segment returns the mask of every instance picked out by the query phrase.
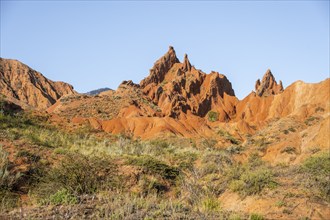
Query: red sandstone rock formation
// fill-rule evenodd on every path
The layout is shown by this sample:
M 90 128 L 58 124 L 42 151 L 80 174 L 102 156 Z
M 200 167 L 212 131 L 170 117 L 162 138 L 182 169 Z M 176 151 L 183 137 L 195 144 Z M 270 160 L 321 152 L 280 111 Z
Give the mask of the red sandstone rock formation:
M 50 106 L 56 102 L 59 98 L 65 95 L 72 94 L 76 93 L 71 85 L 63 82 L 55 82 L 50 80 L 46 78 L 40 73 L 32 69 L 26 65 L 18 61 L 14 60 L 0 58 L 0 93 L 6 96 L 6 97 L 13 98 L 29 105 L 37 108 L 44 109 Z

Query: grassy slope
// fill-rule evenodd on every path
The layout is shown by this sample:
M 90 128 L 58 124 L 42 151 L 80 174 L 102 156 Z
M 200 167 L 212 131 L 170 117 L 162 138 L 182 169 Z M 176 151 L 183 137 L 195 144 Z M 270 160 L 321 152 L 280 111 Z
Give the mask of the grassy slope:
M 68 216 L 74 218 L 149 219 L 162 219 L 166 218 L 177 219 L 247 219 L 277 218 L 288 219 L 327 218 L 326 208 L 329 207 L 329 155 L 324 152 L 315 152 L 314 156 L 300 164 L 294 165 L 285 164 L 271 165 L 261 160 L 262 152 L 272 144 L 260 138 L 260 134 L 267 138 L 267 134 L 260 132 L 240 146 L 227 132 L 218 132 L 235 145 L 222 149 L 216 148 L 212 141 L 204 140 L 197 143 L 192 140 L 175 138 L 168 140 L 140 141 L 123 136 L 113 136 L 84 129 L 69 133 L 48 125 L 46 117 L 38 117 L 20 113 L 13 116 L 3 112 L 0 116 L 0 192 L 1 196 L 0 207 L 2 217 L 27 215 L 32 218 L 61 217 Z M 292 153 L 294 149 L 287 149 L 287 153 Z M 16 209 L 22 205 L 23 209 Z

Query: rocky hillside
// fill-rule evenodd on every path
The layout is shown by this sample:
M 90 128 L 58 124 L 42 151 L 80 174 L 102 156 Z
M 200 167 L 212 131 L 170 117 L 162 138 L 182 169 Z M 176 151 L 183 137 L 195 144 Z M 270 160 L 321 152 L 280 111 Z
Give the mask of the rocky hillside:
M 0 219 L 52 219 L 56 218 L 75 219 L 262 219 L 329 219 L 330 187 L 329 183 L 330 161 L 329 153 L 330 127 L 330 78 L 314 84 L 297 81 L 284 89 L 281 81 L 277 82 L 271 70 L 267 70 L 261 80 L 257 80 L 255 90 L 241 100 L 236 97 L 230 81 L 224 75 L 214 72 L 207 74 L 194 67 L 185 54 L 182 62 L 177 58 L 174 48 L 170 48 L 153 66 L 148 76 L 138 84 L 128 80 L 121 83 L 116 90 L 108 90 L 95 95 L 77 94 L 69 84 L 50 81 L 37 72 L 16 61 L 1 59 L 0 92 L 5 96 L 0 96 L 0 169 L 5 175 L 0 180 L 0 212 Z M 35 106 L 34 111 L 24 111 L 25 106 Z M 46 111 L 39 110 L 46 107 Z
M 207 74 L 195 68 L 190 62 L 186 54 L 182 62 L 178 59 L 173 47 L 169 47 L 169 49 L 162 57 L 158 59 L 150 70 L 149 75 L 138 84 L 126 80 L 115 90 L 105 91 L 96 96 L 78 95 L 72 95 L 58 100 L 56 104 L 49 108 L 48 112 L 65 118 L 76 123 L 92 122 L 92 127 L 116 134 L 124 133 L 143 138 L 153 138 L 157 136 L 176 135 L 187 137 L 211 137 L 215 132 L 214 128 L 224 123 L 237 127 L 237 131 L 245 133 L 252 133 L 265 126 L 274 118 L 295 117 L 302 121 L 314 114 L 317 108 L 323 109 L 325 113 L 329 112 L 329 103 L 323 100 L 329 100 L 330 79 L 326 80 L 317 84 L 309 84 L 299 81 L 289 86 L 284 90 L 281 80 L 278 84 L 271 70 L 267 70 L 262 79 L 256 82 L 255 91 L 242 100 L 237 99 L 231 84 L 226 76 L 213 71 Z
M 13 60 L 0 58 L 0 93 L 10 99 L 16 100 L 24 104 L 41 109 L 44 109 L 52 105 L 62 96 L 76 93 L 71 85 L 63 82 L 55 82 L 50 80 L 45 77 L 40 73 L 32 69 L 26 65 L 16 60 Z

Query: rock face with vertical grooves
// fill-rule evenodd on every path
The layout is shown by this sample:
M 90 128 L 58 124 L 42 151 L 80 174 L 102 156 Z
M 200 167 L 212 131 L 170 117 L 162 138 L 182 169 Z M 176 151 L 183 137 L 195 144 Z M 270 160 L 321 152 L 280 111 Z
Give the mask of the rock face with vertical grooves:
M 260 81 L 260 79 L 257 80 L 255 86 L 255 91 L 257 95 L 261 97 L 264 96 L 275 95 L 280 93 L 283 92 L 283 88 L 282 81 L 281 82 L 280 80 L 278 85 L 270 69 L 268 69 L 264 75 L 262 79 L 262 81 Z
M 44 109 L 52 105 L 62 96 L 76 93 L 71 85 L 63 82 L 55 82 L 46 78 L 40 73 L 32 69 L 26 65 L 16 60 L 13 60 L 0 58 L 0 93 L 5 96 L 9 98 L 19 100 L 20 102 L 28 104 L 30 106 L 41 109 Z
M 185 113 L 190 112 L 197 116 L 204 117 L 209 111 L 213 110 L 219 112 L 220 116 L 220 119 L 227 120 L 234 112 L 233 105 L 237 100 L 233 89 L 228 79 L 223 75 L 212 71 L 209 75 L 191 65 L 187 54 L 185 54 L 183 63 L 180 63 L 176 55 L 174 48 L 170 47 L 169 51 L 155 63 L 154 67 L 152 68 L 148 77 L 142 80 L 140 84 L 144 94 L 148 96 L 161 110 L 164 116 L 169 116 L 174 118 L 178 117 L 181 113 Z

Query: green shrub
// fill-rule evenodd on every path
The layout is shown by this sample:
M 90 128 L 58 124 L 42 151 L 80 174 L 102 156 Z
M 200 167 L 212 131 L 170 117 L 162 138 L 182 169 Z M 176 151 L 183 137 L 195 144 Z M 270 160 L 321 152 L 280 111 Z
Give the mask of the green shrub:
M 15 192 L 15 188 L 16 188 L 21 179 L 21 174 L 19 173 L 20 172 L 16 173 L 11 172 L 8 168 L 9 164 L 8 154 L 0 145 L 0 210 L 3 210 L 11 208 L 16 207 L 18 199 L 19 198 L 17 193 Z
M 219 113 L 218 112 L 210 111 L 209 111 L 207 115 L 208 119 L 210 122 L 214 122 L 219 120 Z
M 264 220 L 264 217 L 262 215 L 254 213 L 252 213 L 249 218 L 249 220 Z
M 301 167 L 301 171 L 305 174 L 306 178 L 305 185 L 306 183 L 306 188 L 308 189 L 315 195 L 326 200 L 326 201 L 330 201 L 330 176 L 329 178 L 330 170 L 330 157 L 328 153 L 322 153 L 317 155 L 316 155 L 309 158 L 303 163 Z
M 259 153 L 251 153 L 248 159 L 248 166 L 252 168 L 258 167 L 264 164 L 264 162 L 263 162 L 258 154 Z
M 232 145 L 228 147 L 227 148 L 226 150 L 231 154 L 239 154 L 241 153 L 243 148 L 241 147 L 243 146 L 236 145 Z
M 197 154 L 196 153 L 188 152 L 184 152 L 182 153 L 178 153 L 174 154 L 171 158 L 171 160 L 173 160 L 172 164 L 173 162 L 179 169 L 186 170 L 192 169 L 197 158 Z
M 294 147 L 289 146 L 285 147 L 285 148 L 281 150 L 281 153 L 295 154 L 296 152 L 296 148 Z
M 18 193 L 17 193 L 10 191 L 2 189 L 0 189 L 0 214 L 2 210 L 3 211 L 9 210 L 18 206 L 19 197 Z
M 30 119 L 23 113 L 18 113 L 14 115 L 12 115 L 0 114 L 0 129 L 17 128 L 27 128 L 33 125 L 35 125 L 34 124 L 31 119 Z
M 264 137 L 262 135 L 262 137 L 256 140 L 254 140 L 254 145 L 255 145 L 257 150 L 261 151 L 265 151 L 269 144 L 271 144 L 271 142 Z
M 33 131 L 29 130 L 32 132 L 30 132 L 25 135 L 26 137 L 26 138 L 30 140 L 32 144 L 37 144 L 35 145 L 43 146 L 49 148 L 50 148 L 57 147 L 53 145 L 53 143 L 50 138 L 47 138 L 45 139 L 41 137 L 40 133 L 36 131 Z
M 206 212 L 219 211 L 220 209 L 220 203 L 217 198 L 212 197 L 208 197 L 202 200 L 202 210 Z
M 168 189 L 168 187 L 163 183 L 154 178 L 149 178 L 145 176 L 141 176 L 143 177 L 139 180 L 139 185 L 141 189 L 141 192 L 143 196 L 148 196 L 146 195 L 154 193 L 158 194 L 161 194 L 167 191 Z
M 55 149 L 54 149 L 53 153 L 56 154 L 64 155 L 70 152 L 69 151 L 69 150 L 65 148 L 57 148 Z
M 78 201 L 77 197 L 71 194 L 67 189 L 64 188 L 59 190 L 55 193 L 56 194 L 50 195 L 49 199 L 49 203 L 55 205 L 63 205 L 76 204 Z
M 202 140 L 201 143 L 200 143 L 203 149 L 210 149 L 214 148 L 217 143 L 217 140 L 210 138 L 206 138 Z
M 286 205 L 286 203 L 282 200 L 278 201 L 277 201 L 275 205 L 278 207 L 282 207 Z
M 70 154 L 65 154 L 59 165 L 51 169 L 44 174 L 42 173 L 39 179 L 40 182 L 33 191 L 33 194 L 39 199 L 49 198 L 52 194 L 57 196 L 64 194 L 64 189 L 66 193 L 76 196 L 84 194 L 92 194 L 101 190 L 110 190 L 119 186 L 119 177 L 117 173 L 117 167 L 109 160 L 98 157 L 88 157 L 78 153 L 68 153 Z
M 219 129 L 217 133 L 221 136 L 225 138 L 226 140 L 230 141 L 231 144 L 237 145 L 241 144 L 239 143 L 241 142 L 234 137 L 228 132 L 224 130 Z
M 38 162 L 40 160 L 40 156 L 32 153 L 28 151 L 24 150 L 21 150 L 17 152 L 16 157 L 23 157 L 27 158 L 29 162 Z
M 169 166 L 163 162 L 156 159 L 150 156 L 139 156 L 141 157 L 137 157 L 129 158 L 128 161 L 129 164 L 142 167 L 145 171 L 151 174 L 155 174 L 158 175 L 164 179 L 170 180 L 174 180 L 180 175 L 180 171 L 178 168 Z
M 263 189 L 267 187 L 269 188 L 273 188 L 276 186 L 276 182 L 274 181 L 274 177 L 273 173 L 269 169 L 262 167 L 255 170 L 248 170 L 241 174 L 239 178 L 238 179 L 231 182 L 229 188 L 233 191 L 238 193 L 242 196 L 245 196 L 252 195 L 260 193 Z

